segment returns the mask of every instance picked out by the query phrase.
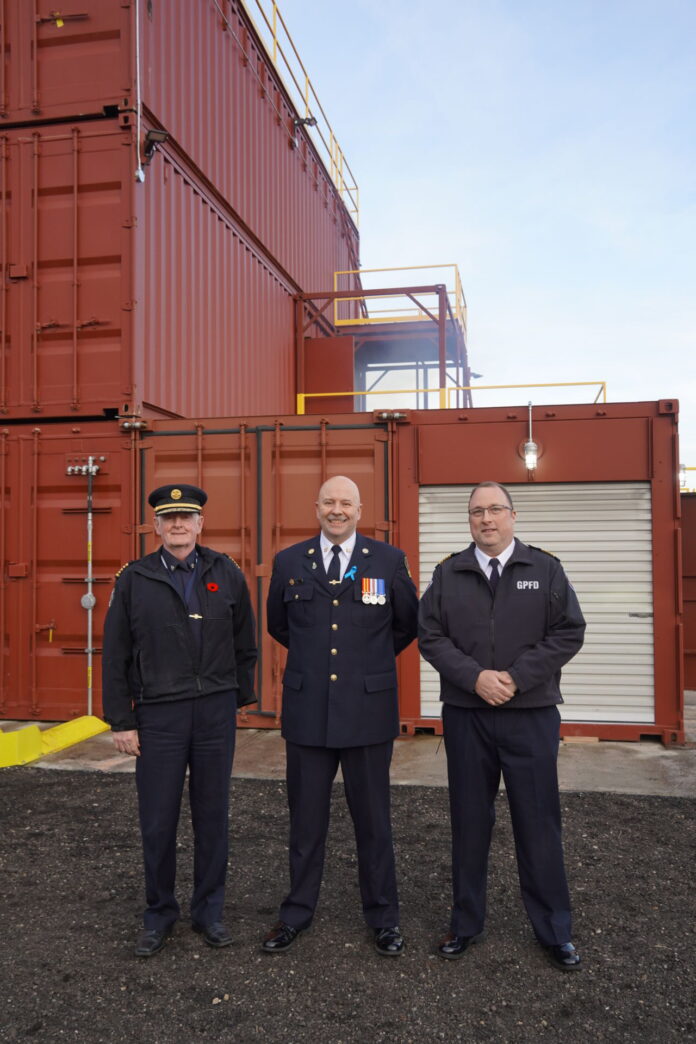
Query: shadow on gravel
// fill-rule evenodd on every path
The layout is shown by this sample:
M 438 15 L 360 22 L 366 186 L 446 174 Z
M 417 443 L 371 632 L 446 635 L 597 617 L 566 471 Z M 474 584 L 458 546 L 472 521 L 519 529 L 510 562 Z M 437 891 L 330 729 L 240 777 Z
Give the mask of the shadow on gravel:
M 142 901 L 141 861 L 133 777 L 24 768 L 0 771 L 2 915 L 2 991 L 0 1040 L 171 1043 L 197 1041 L 370 1042 L 677 1041 L 696 1039 L 693 984 L 696 944 L 693 889 L 689 890 L 694 846 L 696 800 L 580 793 L 562 795 L 568 870 L 575 907 L 575 941 L 587 966 L 580 973 L 563 975 L 549 966 L 533 940 L 520 902 L 506 801 L 500 799 L 491 861 L 487 939 L 458 962 L 445 962 L 433 955 L 433 944 L 446 927 L 449 898 L 449 835 L 446 790 L 404 786 L 393 790 L 394 822 L 407 954 L 401 959 L 379 958 L 361 921 L 352 830 L 341 788 L 337 786 L 321 904 L 313 926 L 286 955 L 273 957 L 259 952 L 258 941 L 274 918 L 287 876 L 285 786 L 272 781 L 234 780 L 232 787 L 232 847 L 226 916 L 237 942 L 224 951 L 209 950 L 182 919 L 164 950 L 148 962 L 132 957 Z M 179 894 L 185 912 L 191 879 L 191 835 L 183 816 L 180 833 Z

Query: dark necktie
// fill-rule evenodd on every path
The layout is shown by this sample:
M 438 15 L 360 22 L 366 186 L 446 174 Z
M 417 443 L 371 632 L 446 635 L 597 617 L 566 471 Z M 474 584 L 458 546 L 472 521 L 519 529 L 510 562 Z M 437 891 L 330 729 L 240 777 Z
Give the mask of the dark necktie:
M 491 569 L 489 582 L 494 595 L 500 578 L 499 567 L 499 560 L 496 558 L 492 558 L 490 562 Z
M 333 558 L 329 566 L 327 574 L 329 581 L 340 581 L 340 570 L 339 557 L 341 549 L 339 545 L 333 545 L 332 550 Z

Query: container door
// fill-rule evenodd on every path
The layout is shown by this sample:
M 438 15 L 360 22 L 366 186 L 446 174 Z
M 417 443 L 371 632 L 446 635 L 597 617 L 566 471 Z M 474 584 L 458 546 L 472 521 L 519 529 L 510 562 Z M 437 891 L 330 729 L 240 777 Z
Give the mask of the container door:
M 83 472 L 91 457 L 97 470 L 93 480 L 92 591 L 95 601 L 92 617 L 93 683 L 93 713 L 101 714 L 101 640 L 103 621 L 116 570 L 128 556 L 131 537 L 130 498 L 130 440 L 119 435 L 115 424 L 78 428 L 61 425 L 59 430 L 28 425 L 5 430 L 2 436 L 1 484 L 4 494 L 0 539 L 3 567 L 0 594 L 0 632 L 3 636 L 0 673 L 0 716 L 6 719 L 60 721 L 88 713 L 88 610 L 81 602 L 88 592 L 87 477 Z
M 205 489 L 209 497 L 205 510 L 202 543 L 232 556 L 245 572 L 257 618 L 259 638 L 258 703 L 243 712 L 242 723 L 255 727 L 278 727 L 280 721 L 281 685 L 285 651 L 267 635 L 265 627 L 265 604 L 275 552 L 314 534 L 318 528 L 314 507 L 319 486 L 328 475 L 345 474 L 357 481 L 364 502 L 360 530 L 372 538 L 388 540 L 391 534 L 389 477 L 391 444 L 384 429 L 369 422 L 334 424 L 323 421 L 301 423 L 305 418 L 292 417 L 268 423 L 268 419 L 239 422 L 212 421 L 209 427 L 189 421 L 159 423 L 142 441 L 142 477 L 139 512 L 141 537 L 140 555 L 158 546 L 152 530 L 152 512 L 147 503 L 147 492 L 169 482 L 191 482 Z
M 133 193 L 133 131 L 123 130 L 115 119 L 7 130 L 0 141 L 0 253 L 5 283 L 0 309 L 0 409 L 5 416 L 15 419 L 115 415 L 133 394 L 132 352 L 132 319 L 134 312 L 131 264 L 137 227 Z
M 80 115 L 102 115 L 108 106 L 128 106 L 128 94 L 132 76 L 130 59 L 131 19 L 132 5 L 121 0 L 82 1 L 70 5 L 68 10 L 53 10 L 50 4 L 41 4 L 34 0 L 4 0 L 2 10 L 2 32 L 4 73 L 0 113 L 11 122 L 44 121 L 48 119 L 67 119 Z
M 558 557 L 576 590 L 587 624 L 585 646 L 563 671 L 562 691 L 565 702 L 560 711 L 565 722 L 655 723 L 654 696 L 652 546 L 651 488 L 649 482 L 619 483 L 601 483 L 508 485 L 517 513 L 516 535 L 523 541 L 545 549 Z M 420 491 L 420 540 L 421 592 L 426 587 L 439 560 L 471 543 L 466 512 L 472 486 L 423 486 Z M 421 714 L 435 718 L 440 717 L 439 677 L 430 665 L 421 660 Z

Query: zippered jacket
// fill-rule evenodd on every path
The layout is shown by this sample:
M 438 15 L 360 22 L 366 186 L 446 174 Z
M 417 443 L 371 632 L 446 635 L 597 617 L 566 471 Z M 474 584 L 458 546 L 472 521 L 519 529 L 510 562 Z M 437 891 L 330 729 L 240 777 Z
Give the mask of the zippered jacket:
M 419 645 L 422 655 L 440 674 L 442 702 L 479 710 L 490 706 L 475 693 L 476 680 L 484 668 L 510 672 L 518 691 L 503 709 L 538 707 L 563 703 L 560 688 L 561 668 L 582 648 L 586 626 L 576 595 L 557 557 L 515 539 L 515 547 L 502 572 L 494 594 L 474 555 L 475 544 L 439 563 L 419 605 Z
M 163 564 L 159 550 L 130 564 L 118 574 L 105 622 L 103 653 L 103 716 L 115 732 L 136 729 L 135 704 L 140 703 L 168 702 L 236 690 L 237 707 L 255 702 L 253 683 L 257 655 L 255 622 L 246 581 L 239 567 L 226 555 L 199 545 L 196 583 L 202 619 L 190 620 L 187 606 Z M 199 636 L 193 631 L 193 625 L 202 628 Z

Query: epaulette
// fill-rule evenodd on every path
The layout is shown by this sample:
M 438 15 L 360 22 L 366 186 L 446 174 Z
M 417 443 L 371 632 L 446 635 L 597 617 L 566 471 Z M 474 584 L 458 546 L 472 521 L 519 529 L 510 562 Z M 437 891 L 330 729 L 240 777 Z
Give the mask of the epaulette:
M 225 552 L 223 552 L 224 556 L 227 557 L 241 572 L 241 568 L 234 558 L 230 555 Z
M 451 552 L 443 557 L 439 562 L 438 564 L 441 564 L 457 554 L 457 552 Z
M 537 550 L 559 561 L 558 556 L 547 550 L 542 548 L 537 547 L 528 544 L 527 546 L 533 550 Z
M 114 578 L 116 581 L 121 574 L 131 563 L 132 562 L 126 562 L 115 574 Z

